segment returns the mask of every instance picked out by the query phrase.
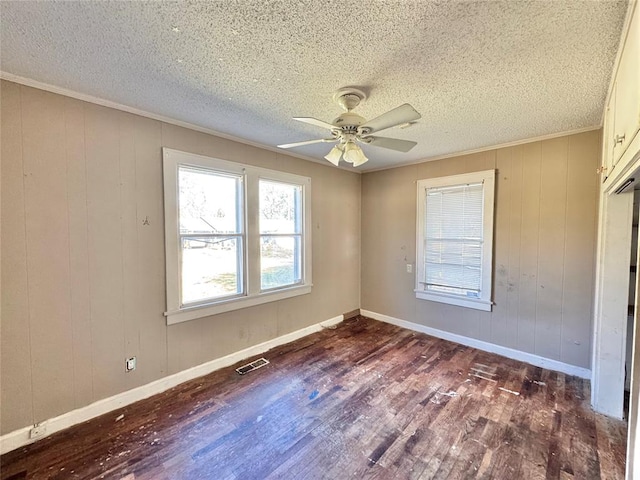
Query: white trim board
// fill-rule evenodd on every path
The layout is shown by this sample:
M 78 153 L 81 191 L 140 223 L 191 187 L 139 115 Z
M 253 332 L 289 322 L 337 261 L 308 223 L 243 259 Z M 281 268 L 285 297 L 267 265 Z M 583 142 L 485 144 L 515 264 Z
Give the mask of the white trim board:
M 203 376 L 274 348 L 322 330 L 323 328 L 338 324 L 344 320 L 344 316 L 340 315 L 327 320 L 281 336 L 225 356 L 160 379 L 147 384 L 98 401 L 86 406 L 43 421 L 38 424 L 46 429 L 46 434 L 33 440 L 28 437 L 33 426 L 25 427 L 6 434 L 0 437 L 0 455 L 47 437 L 54 433 L 168 390 L 187 381 Z
M 411 330 L 478 349 L 484 351 L 497 354 L 512 359 L 524 362 L 535 366 L 576 376 L 585 379 L 591 379 L 591 371 L 585 368 L 572 365 L 525 352 L 456 334 L 444 331 L 370 311 L 361 309 L 361 315 L 377 320 Z

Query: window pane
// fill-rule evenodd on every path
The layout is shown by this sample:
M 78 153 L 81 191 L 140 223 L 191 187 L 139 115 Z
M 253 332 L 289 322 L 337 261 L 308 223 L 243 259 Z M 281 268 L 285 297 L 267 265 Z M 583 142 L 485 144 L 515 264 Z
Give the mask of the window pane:
M 240 201 L 241 195 L 241 177 L 181 166 L 179 170 L 179 217 L 180 233 L 240 233 L 242 229 Z
M 464 289 L 479 291 L 481 278 L 482 245 L 478 242 L 474 243 L 458 241 L 432 241 L 425 252 L 425 261 L 426 283 L 452 286 Z
M 473 184 L 431 189 L 427 190 L 426 201 L 426 235 L 424 247 L 424 270 L 427 289 L 470 296 L 478 296 L 481 288 L 482 268 L 483 217 L 483 184 Z
M 300 236 L 261 236 L 261 289 L 265 290 L 299 283 L 301 280 L 301 250 L 300 246 L 301 242 Z
M 182 304 L 193 303 L 243 293 L 242 270 L 241 237 L 209 236 L 211 237 L 196 237 L 182 238 L 182 270 L 181 274 L 182 298 Z
M 483 215 L 482 211 L 483 205 L 483 195 L 482 184 L 478 185 L 454 187 L 447 189 L 439 189 L 429 190 L 426 197 L 427 203 L 427 237 L 434 238 L 469 238 L 478 239 L 482 238 Z
M 440 253 L 437 247 L 432 248 L 426 255 L 425 262 L 426 284 L 436 286 L 450 286 L 464 291 L 479 292 L 481 284 L 481 244 L 466 244 L 458 242 L 440 243 Z
M 272 234 L 276 233 L 283 234 L 301 233 L 301 197 L 302 187 L 299 185 L 295 185 L 269 181 L 265 180 L 260 180 L 259 184 L 260 230 L 260 234 Z

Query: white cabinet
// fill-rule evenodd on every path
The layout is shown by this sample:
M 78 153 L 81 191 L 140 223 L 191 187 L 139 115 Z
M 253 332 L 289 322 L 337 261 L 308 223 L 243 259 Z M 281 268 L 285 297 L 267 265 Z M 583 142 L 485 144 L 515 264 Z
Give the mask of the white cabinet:
M 603 147 L 603 175 L 607 189 L 618 182 L 624 174 L 628 172 L 634 162 L 638 152 L 640 124 L 640 14 L 638 5 L 634 4 L 628 33 L 624 43 L 609 102 L 605 111 Z
M 635 12 L 625 44 L 616 78 L 616 88 L 617 92 L 615 106 L 614 135 L 613 141 L 614 145 L 613 162 L 615 166 L 638 132 L 640 125 L 640 17 L 637 6 Z

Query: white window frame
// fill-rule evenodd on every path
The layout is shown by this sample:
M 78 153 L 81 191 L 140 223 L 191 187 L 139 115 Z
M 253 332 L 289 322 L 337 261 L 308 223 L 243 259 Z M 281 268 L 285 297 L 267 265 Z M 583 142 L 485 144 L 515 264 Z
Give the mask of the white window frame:
M 417 190 L 416 273 L 415 293 L 416 298 L 486 311 L 492 311 L 492 264 L 495 184 L 495 169 L 464 174 L 418 180 L 417 185 Z M 424 240 L 426 229 L 426 195 L 427 189 L 439 187 L 450 187 L 475 183 L 483 183 L 483 235 L 480 297 L 476 299 L 460 295 L 446 293 L 442 292 L 426 291 L 424 281 L 425 277 L 424 246 Z
M 312 288 L 311 223 L 311 179 L 306 177 L 171 149 L 163 148 L 163 163 L 165 230 L 166 281 L 167 309 L 165 313 L 168 325 L 279 300 L 310 293 Z M 243 176 L 244 214 L 244 267 L 241 277 L 244 283 L 244 294 L 195 305 L 180 305 L 180 258 L 178 202 L 178 166 L 184 166 Z M 260 276 L 259 185 L 261 179 L 302 186 L 302 281 L 297 284 L 261 291 Z

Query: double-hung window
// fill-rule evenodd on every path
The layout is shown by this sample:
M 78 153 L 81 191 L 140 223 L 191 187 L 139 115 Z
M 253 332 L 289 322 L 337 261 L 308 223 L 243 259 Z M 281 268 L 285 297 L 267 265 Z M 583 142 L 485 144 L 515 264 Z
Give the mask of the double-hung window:
M 167 317 L 170 324 L 308 293 L 311 289 L 311 243 L 308 235 L 310 222 L 310 178 L 182 152 L 165 148 L 163 152 L 165 199 L 165 230 L 167 282 Z
M 493 169 L 467 174 L 427 179 L 418 181 L 418 194 L 416 294 L 417 298 L 489 311 L 491 310 L 492 276 L 493 214 L 495 173 Z
M 244 220 L 243 175 L 188 165 L 178 165 L 178 224 L 180 272 L 180 305 L 193 306 L 225 298 L 235 297 L 244 294 L 243 272 L 245 235 Z
M 260 247 L 261 289 L 265 291 L 298 284 L 302 281 L 302 246 L 303 240 L 302 231 L 302 185 L 285 183 L 261 178 L 259 182 L 260 228 Z

